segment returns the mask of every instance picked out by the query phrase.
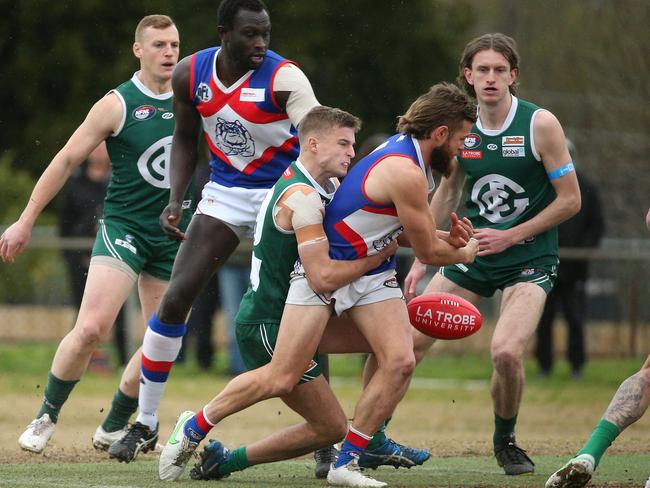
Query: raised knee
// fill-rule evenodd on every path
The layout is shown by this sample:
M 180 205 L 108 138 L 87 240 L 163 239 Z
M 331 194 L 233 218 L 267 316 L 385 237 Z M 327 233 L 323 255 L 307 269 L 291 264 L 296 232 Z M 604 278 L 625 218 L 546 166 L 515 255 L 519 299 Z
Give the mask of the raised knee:
M 498 372 L 503 373 L 517 369 L 522 366 L 522 355 L 509 348 L 503 347 L 493 349 L 492 354 L 492 360 L 494 367 Z

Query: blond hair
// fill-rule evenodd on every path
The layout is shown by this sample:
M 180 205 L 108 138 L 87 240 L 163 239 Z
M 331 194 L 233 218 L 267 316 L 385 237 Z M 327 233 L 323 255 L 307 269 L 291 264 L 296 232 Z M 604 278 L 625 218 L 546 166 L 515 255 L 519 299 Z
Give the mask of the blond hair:
M 326 106 L 315 106 L 303 117 L 299 124 L 298 130 L 300 140 L 304 139 L 307 135 L 315 133 L 320 134 L 327 130 L 338 127 L 345 127 L 352 128 L 356 132 L 361 128 L 361 120 L 357 117 L 343 110 Z
M 164 29 L 175 25 L 174 21 L 169 16 L 165 15 L 158 14 L 154 14 L 143 17 L 138 24 L 135 31 L 135 42 L 141 42 L 142 38 L 142 34 L 145 29 L 149 27 L 157 29 Z

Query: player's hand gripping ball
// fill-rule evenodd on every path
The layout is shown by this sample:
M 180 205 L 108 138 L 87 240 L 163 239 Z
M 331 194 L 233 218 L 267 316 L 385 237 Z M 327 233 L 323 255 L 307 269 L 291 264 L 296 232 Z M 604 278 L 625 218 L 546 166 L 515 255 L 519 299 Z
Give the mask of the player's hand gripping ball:
M 482 316 L 478 309 L 470 302 L 458 296 L 447 293 L 427 293 L 419 296 L 411 300 L 407 305 L 410 322 L 417 330 L 426 335 L 437 339 L 452 340 L 464 338 L 477 332 L 482 326 Z

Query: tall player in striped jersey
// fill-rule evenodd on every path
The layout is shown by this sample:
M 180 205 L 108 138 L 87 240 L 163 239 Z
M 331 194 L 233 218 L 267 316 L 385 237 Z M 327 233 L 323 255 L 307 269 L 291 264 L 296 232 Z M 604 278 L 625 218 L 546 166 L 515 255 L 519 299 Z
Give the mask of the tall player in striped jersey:
M 179 34 L 172 20 L 165 15 L 151 15 L 142 19 L 136 28 L 133 52 L 140 61 L 140 70 L 128 81 L 111 91 L 93 106 L 86 118 L 51 162 L 35 186 L 29 201 L 19 220 L 7 229 L 0 239 L 0 254 L 4 262 L 10 262 L 26 248 L 36 218 L 59 191 L 72 173 L 97 146 L 105 140 L 112 165 L 112 176 L 104 206 L 104 213 L 93 251 L 84 294 L 75 326 L 60 343 L 52 363 L 42 405 L 35 419 L 18 439 L 21 448 L 38 453 L 42 452 L 55 429 L 61 407 L 86 369 L 92 351 L 111 328 L 120 309 L 137 281 L 145 321 L 157 307 L 169 279 L 178 244 L 170 241 L 159 228 L 158 217 L 169 198 L 168 159 L 174 125 L 172 106 L 171 77 L 179 56 Z M 127 421 L 137 408 L 140 353 L 138 349 L 126 368 L 108 416 L 94 434 L 93 443 L 98 449 L 106 449 L 125 434 Z M 185 217 L 179 217 L 179 225 L 184 226 L 189 221 L 190 213 L 184 211 Z M 154 446 L 154 440 L 142 449 Z
M 426 288 L 426 292 L 443 291 L 461 296 L 475 303 L 499 289 L 503 291 L 500 314 L 492 337 L 491 350 L 493 364 L 492 393 L 495 424 L 493 441 L 496 460 L 508 476 L 534 472 L 534 463 L 516 443 L 514 431 L 524 386 L 523 360 L 525 348 L 539 321 L 547 294 L 552 289 L 558 263 L 557 225 L 577 213 L 580 207 L 580 192 L 561 125 L 553 114 L 514 96 L 519 72 L 519 57 L 514 39 L 502 34 L 488 34 L 469 41 L 460 60 L 459 81 L 470 94 L 476 96 L 479 106 L 478 119 L 449 175 L 443 179 L 431 203 L 432 211 L 439 221 L 459 205 L 464 184 L 467 191 L 467 215 L 476 230 L 474 236 L 479 241 L 480 251 L 474 264 L 443 267 Z M 416 260 L 405 282 L 407 298 L 414 296 L 416 283 L 424 276 L 425 266 Z M 418 361 L 434 340 L 414 330 L 414 342 Z
M 182 338 L 186 331 L 185 321 L 194 300 L 220 265 L 227 260 L 242 239 L 252 237 L 256 216 L 265 195 L 299 153 L 296 128 L 304 115 L 318 103 L 308 80 L 294 63 L 269 50 L 271 24 L 267 8 L 261 0 L 223 0 L 216 13 L 221 46 L 202 50 L 182 60 L 173 75 L 175 128 L 171 156 L 171 192 L 168 206 L 161 215 L 161 225 L 169 236 L 182 242 L 169 286 L 156 313 L 152 315 L 143 342 L 142 369 L 137 422 L 147 427 L 140 439 L 130 439 L 119 459 L 129 462 L 140 445 L 157 436 L 157 412 L 168 376 L 180 349 Z M 197 161 L 197 139 L 201 131 L 211 152 L 211 175 L 186 234 L 179 226 L 183 196 Z

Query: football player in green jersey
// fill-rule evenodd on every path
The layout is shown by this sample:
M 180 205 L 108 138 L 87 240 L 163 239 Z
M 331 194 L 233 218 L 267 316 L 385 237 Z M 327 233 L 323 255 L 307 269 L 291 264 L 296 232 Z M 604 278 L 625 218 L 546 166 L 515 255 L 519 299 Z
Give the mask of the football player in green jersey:
M 132 78 L 97 101 L 81 124 L 47 167 L 38 181 L 20 218 L 0 236 L 0 256 L 4 262 L 10 262 L 27 247 L 33 226 L 38 216 L 61 189 L 70 176 L 97 146 L 106 142 L 112 166 L 112 176 L 93 253 L 83 298 L 75 326 L 60 343 L 52 363 L 42 405 L 34 420 L 18 440 L 22 449 L 37 453 L 42 452 L 54 431 L 61 408 L 86 369 L 92 352 L 111 329 L 119 311 L 137 281 L 143 315 L 146 319 L 154 312 L 167 286 L 178 244 L 167 239 L 159 227 L 157 218 L 169 199 L 168 159 L 174 125 L 172 106 L 171 77 L 179 55 L 179 33 L 172 19 L 164 15 L 150 15 L 142 19 L 136 28 L 133 52 L 140 62 L 140 69 Z M 92 438 L 97 449 L 106 449 L 125 434 L 128 420 L 137 407 L 140 354 L 138 349 L 126 368 L 108 416 Z M 155 439 L 142 449 L 155 446 Z
M 644 415 L 650 404 L 650 354 L 638 372 L 623 381 L 616 392 L 605 412 L 586 443 L 574 458 L 570 459 L 564 466 L 550 476 L 546 483 L 545 488 L 580 488 L 587 485 L 605 452 L 621 432 L 638 420 Z M 650 208 L 645 219 L 646 226 L 650 232 Z M 644 487 L 650 488 L 650 477 Z
M 580 192 L 561 125 L 553 114 L 515 96 L 519 71 L 519 57 L 515 41 L 510 37 L 497 33 L 478 37 L 467 44 L 460 61 L 458 82 L 479 102 L 478 118 L 448 177 L 443 178 L 431 202 L 431 209 L 437 222 L 445 222 L 448 215 L 459 205 L 464 186 L 467 191 L 466 214 L 475 229 L 474 237 L 479 241 L 479 255 L 473 264 L 444 266 L 426 287 L 425 292 L 450 292 L 477 303 L 481 297 L 491 297 L 498 288 L 502 291 L 501 309 L 491 341 L 493 372 L 491 389 L 495 423 L 493 441 L 495 457 L 508 476 L 534 472 L 534 463 L 516 443 L 514 432 L 525 382 L 523 363 L 525 348 L 539 321 L 547 294 L 552 288 L 558 263 L 557 225 L 577 213 L 580 207 Z M 425 274 L 425 266 L 416 260 L 404 283 L 407 298 L 415 297 L 415 287 Z M 414 329 L 415 359 L 420 360 L 434 341 Z M 371 371 L 374 367 L 372 357 L 367 365 Z

